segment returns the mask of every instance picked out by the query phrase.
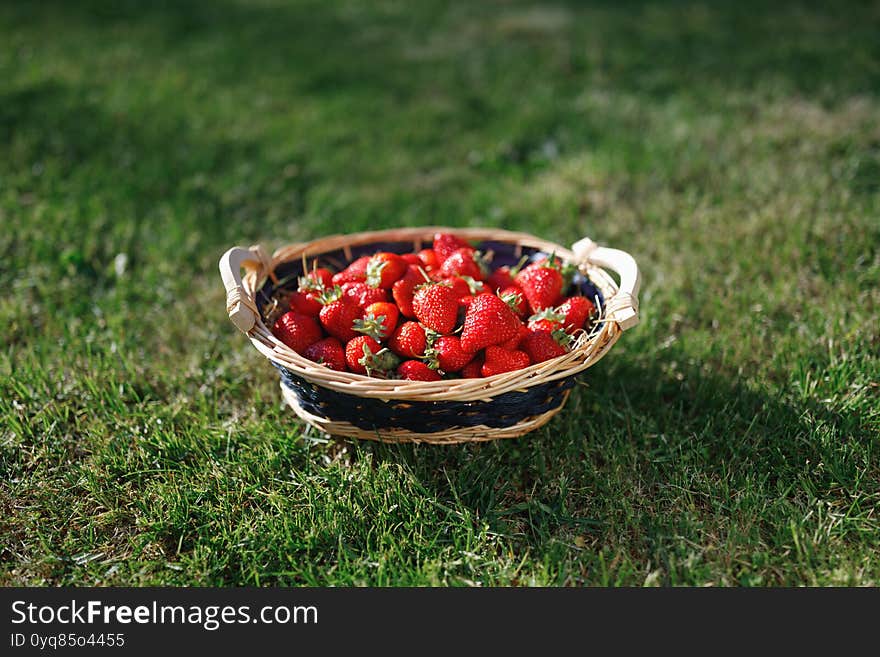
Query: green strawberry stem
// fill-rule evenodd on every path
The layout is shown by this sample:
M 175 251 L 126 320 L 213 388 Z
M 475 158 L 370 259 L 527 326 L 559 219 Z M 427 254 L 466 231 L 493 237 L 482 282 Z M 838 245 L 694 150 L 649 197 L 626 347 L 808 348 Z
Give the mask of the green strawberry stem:
M 542 319 L 560 323 L 565 320 L 565 314 L 558 307 L 554 308 L 548 307 L 530 316 L 528 320 L 529 322 L 542 320 Z
M 384 324 L 387 318 L 385 315 L 375 316 L 371 311 L 362 319 L 355 320 L 352 327 L 356 331 L 369 336 L 377 340 L 381 340 L 387 336 L 387 330 Z
M 474 295 L 480 292 L 484 289 L 484 285 L 482 281 L 477 281 L 472 277 L 468 276 L 464 275 L 459 277 L 468 284 L 470 294 Z
M 574 338 L 563 329 L 560 328 L 553 331 L 551 335 L 556 342 L 561 346 L 566 348 L 570 348 Z
M 522 294 L 515 292 L 510 292 L 503 294 L 499 295 L 500 297 L 508 306 L 514 313 L 519 313 L 519 306 L 522 301 Z
M 364 343 L 363 348 L 364 356 L 357 361 L 367 370 L 368 376 L 372 376 L 373 371 L 383 374 L 396 368 L 400 360 L 394 353 L 384 348 L 374 354 L 368 345 Z
M 577 268 L 574 264 L 557 259 L 554 250 L 549 257 L 548 262 L 545 266 L 558 271 L 562 277 L 563 281 L 563 291 L 571 285 L 574 274 L 577 270 Z
M 324 289 L 319 296 L 318 299 L 321 304 L 326 305 L 339 300 L 342 298 L 343 292 L 341 286 L 336 285 L 331 288 Z
M 300 291 L 323 291 L 324 287 L 320 280 L 314 279 L 307 276 L 300 276 L 298 279 L 298 287 Z
M 511 278 L 515 278 L 518 273 L 520 272 L 523 267 L 529 260 L 529 256 L 523 255 L 515 266 L 509 269 L 509 274 Z

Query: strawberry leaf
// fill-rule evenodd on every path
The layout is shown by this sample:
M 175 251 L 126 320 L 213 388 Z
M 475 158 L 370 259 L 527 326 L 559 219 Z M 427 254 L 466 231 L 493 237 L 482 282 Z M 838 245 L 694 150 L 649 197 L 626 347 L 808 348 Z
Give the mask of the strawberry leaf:
M 484 285 L 482 281 L 477 281 L 472 277 L 465 275 L 460 276 L 460 278 L 465 281 L 468 285 L 471 295 L 475 295 L 483 291 Z
M 374 258 L 369 261 L 366 270 L 366 282 L 370 287 L 375 288 L 381 287 L 382 273 L 389 263 L 385 260 L 377 260 Z
M 352 325 L 353 330 L 369 336 L 377 340 L 384 339 L 387 335 L 387 330 L 385 325 L 386 315 L 375 316 L 371 311 L 364 318 L 355 320 Z M 364 344 L 365 349 L 368 348 Z

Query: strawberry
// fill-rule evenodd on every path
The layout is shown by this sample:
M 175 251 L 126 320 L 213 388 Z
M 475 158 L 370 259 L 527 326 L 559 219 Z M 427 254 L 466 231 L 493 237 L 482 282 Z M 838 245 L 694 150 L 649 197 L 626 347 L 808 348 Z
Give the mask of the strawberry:
M 308 359 L 323 365 L 331 369 L 341 371 L 346 371 L 346 364 L 345 351 L 340 341 L 334 337 L 329 337 L 318 341 L 309 346 L 305 351 L 303 355 Z
M 442 279 L 442 283 L 446 284 L 452 288 L 454 295 L 457 300 L 464 296 L 471 294 L 470 286 L 468 284 L 462 277 L 454 277 Z
M 440 279 L 440 282 L 449 285 L 452 289 L 461 306 L 467 306 L 474 295 L 481 293 L 484 289 L 484 284 L 468 276 L 455 276 L 453 277 Z
M 507 350 L 497 346 L 488 346 L 485 351 L 485 361 L 480 371 L 484 377 L 488 377 L 503 373 L 521 369 L 530 365 L 530 360 L 527 352 L 516 350 Z
M 466 275 L 462 275 L 458 277 L 466 283 L 468 287 L 469 294 L 476 295 L 485 291 L 486 291 L 486 286 L 482 281 L 474 279 L 473 277 Z
M 392 295 L 402 315 L 411 318 L 415 318 L 415 313 L 413 307 L 413 300 L 415 288 L 418 284 L 417 282 L 403 278 L 395 282 L 392 291 Z
M 486 280 L 487 285 L 494 291 L 509 287 L 514 284 L 514 278 L 510 273 L 510 268 L 506 266 L 502 266 L 491 273 Z
M 543 362 L 568 353 L 568 345 L 571 339 L 564 331 L 558 329 L 552 332 L 540 330 L 531 330 L 523 340 L 520 346 L 528 355 L 533 363 Z
M 319 295 L 315 292 L 303 292 L 297 291 L 290 294 L 289 306 L 291 310 L 314 317 L 317 317 L 322 307 Z
M 368 374 L 368 369 L 366 366 L 367 360 L 381 350 L 381 346 L 376 340 L 371 337 L 366 335 L 362 335 L 354 338 L 345 345 L 345 359 L 349 370 L 355 373 L 362 374 Z
M 513 284 L 503 288 L 498 291 L 498 296 L 508 304 L 517 316 L 521 319 L 525 318 L 528 313 L 528 303 L 521 288 Z
M 566 281 L 558 268 L 547 263 L 534 263 L 523 270 L 516 276 L 515 283 L 523 290 L 532 312 L 537 312 L 546 308 L 554 306 L 560 301 Z
M 461 346 L 466 352 L 474 353 L 481 348 L 502 343 L 516 336 L 519 330 L 520 321 L 506 303 L 497 296 L 490 293 L 483 293 L 476 296 L 467 308 L 461 338 Z
M 379 374 L 395 369 L 400 361 L 395 355 L 386 349 L 383 349 L 379 343 L 371 337 L 364 335 L 355 338 L 348 342 L 345 348 L 345 358 L 349 369 L 354 373 L 371 375 L 375 372 Z
M 422 271 L 417 266 L 409 266 L 403 277 L 396 281 L 392 287 L 392 295 L 394 300 L 397 304 L 401 314 L 407 317 L 414 318 L 415 314 L 412 305 L 415 288 L 426 281 Z
M 566 331 L 570 333 L 584 327 L 588 319 L 595 310 L 595 306 L 588 298 L 581 296 L 575 296 L 565 299 L 556 309 L 556 311 L 563 314 L 564 318 L 562 324 Z
M 332 286 L 332 273 L 326 268 L 317 268 L 298 278 L 298 290 L 291 295 L 290 304 L 291 308 L 306 314 L 317 316 L 322 306 L 320 298 L 323 293 Z
M 443 262 L 440 268 L 440 273 L 446 277 L 457 276 L 467 276 L 480 281 L 485 280 L 487 273 L 487 269 L 484 261 L 480 254 L 470 247 L 458 249 L 448 256 Z
M 462 248 L 471 248 L 470 244 L 464 240 L 451 234 L 445 233 L 438 233 L 434 235 L 433 248 L 439 265 L 442 265 L 447 258 L 455 251 Z
M 460 344 L 460 338 L 453 336 L 441 336 L 436 338 L 433 344 L 426 352 L 427 363 L 430 368 L 440 370 L 444 372 L 457 372 L 469 362 L 473 358 L 473 354 L 463 351 Z
M 423 268 L 428 272 L 439 269 L 440 265 L 439 259 L 433 249 L 421 249 L 417 255 Z
M 529 329 L 534 330 L 541 330 L 549 332 L 563 328 L 563 322 L 565 319 L 565 315 L 554 308 L 546 308 L 541 311 L 536 313 L 529 318 L 528 325 Z
M 397 325 L 399 314 L 398 306 L 389 302 L 377 302 L 365 307 L 362 319 L 354 321 L 354 330 L 379 340 L 383 340 L 392 334 Z
M 406 261 L 407 265 L 422 266 L 422 262 L 418 254 L 414 253 L 401 254 L 401 258 Z
M 379 252 L 370 258 L 366 270 L 366 281 L 369 286 L 375 288 L 379 288 L 390 289 L 394 283 L 406 273 L 408 265 L 406 261 L 400 256 L 396 254 L 388 252 Z
M 303 354 L 307 347 L 321 339 L 324 336 L 320 326 L 314 317 L 294 311 L 289 311 L 278 318 L 273 326 L 273 333 L 283 343 L 298 353 Z
M 462 378 L 482 378 L 482 367 L 484 363 L 484 360 L 482 356 L 478 356 L 465 365 L 460 372 Z
M 343 294 L 359 306 L 363 308 L 375 302 L 388 301 L 389 296 L 387 290 L 380 288 L 372 288 L 364 282 L 349 282 L 342 284 Z
M 528 333 L 529 329 L 524 324 L 520 324 L 517 334 L 509 340 L 498 345 L 505 349 L 514 350 L 519 348 L 522 341 Z
M 427 283 L 417 288 L 413 300 L 413 309 L 416 317 L 427 327 L 441 334 L 450 334 L 455 327 L 458 315 L 458 300 L 451 286 L 441 283 Z
M 333 285 L 340 285 L 347 282 L 365 281 L 367 265 L 370 260 L 370 256 L 362 256 L 351 263 L 341 272 L 334 274 L 331 281 Z
M 399 326 L 390 339 L 388 343 L 391 350 L 398 355 L 409 358 L 420 358 L 424 355 L 427 344 L 427 340 L 424 328 L 418 322 L 405 322 Z
M 529 256 L 523 256 L 514 267 L 504 266 L 499 267 L 492 272 L 486 280 L 487 285 L 495 292 L 499 289 L 505 288 L 514 284 L 514 279 L 527 261 Z
M 426 364 L 421 361 L 415 360 L 407 360 L 400 364 L 397 369 L 397 373 L 404 379 L 420 381 L 439 381 L 443 379 L 436 371 L 429 368 Z
M 361 319 L 361 309 L 356 303 L 341 295 L 341 288 L 336 288 L 333 293 L 325 297 L 328 301 L 320 311 L 319 318 L 326 331 L 343 342 L 347 342 L 358 335 L 353 327 L 355 320 Z
M 299 287 L 300 291 L 319 290 L 333 286 L 332 280 L 333 274 L 329 269 L 323 268 L 315 268 L 299 278 Z

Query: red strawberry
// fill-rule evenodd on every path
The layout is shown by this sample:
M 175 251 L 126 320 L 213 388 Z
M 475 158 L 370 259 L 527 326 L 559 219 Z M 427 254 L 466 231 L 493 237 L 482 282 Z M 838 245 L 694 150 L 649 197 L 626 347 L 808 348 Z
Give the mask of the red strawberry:
M 376 302 L 366 307 L 362 318 L 354 322 L 354 330 L 379 340 L 383 340 L 391 335 L 396 327 L 399 317 L 399 310 L 395 304 L 388 302 Z
M 467 276 L 455 276 L 450 278 L 443 278 L 440 282 L 451 286 L 455 295 L 459 301 L 459 305 L 465 307 L 469 304 L 474 295 L 481 293 L 484 289 L 484 284 L 480 281 L 475 280 L 471 277 Z
M 354 338 L 347 343 L 345 347 L 345 359 L 349 370 L 355 373 L 365 374 L 369 373 L 366 366 L 367 358 L 371 357 L 381 350 L 381 346 L 376 340 L 371 337 L 366 335 L 362 335 Z
M 562 328 L 565 315 L 554 308 L 546 308 L 541 311 L 536 313 L 529 318 L 528 327 L 532 330 L 539 330 L 551 332 Z
M 484 363 L 484 360 L 482 356 L 478 356 L 472 360 L 461 369 L 460 373 L 463 378 L 482 378 L 482 367 Z
M 322 307 L 323 307 L 317 292 L 302 292 L 296 291 L 291 294 L 289 303 L 291 310 L 314 317 L 317 317 Z
M 406 261 L 408 265 L 422 266 L 422 262 L 418 254 L 414 253 L 401 254 L 401 258 Z
M 514 267 L 502 266 L 493 271 L 486 280 L 487 284 L 493 292 L 497 292 L 497 290 L 508 287 L 514 284 L 514 279 L 528 259 L 528 256 L 523 256 L 519 262 Z
M 568 297 L 555 311 L 562 313 L 564 317 L 562 324 L 566 331 L 570 333 L 584 327 L 588 319 L 595 310 L 595 306 L 588 298 L 581 296 Z
M 404 322 L 396 330 L 389 341 L 389 346 L 393 352 L 401 356 L 411 358 L 422 358 L 425 352 L 427 343 L 425 331 L 423 327 L 417 322 Z
M 485 351 L 485 361 L 481 369 L 482 376 L 487 377 L 524 368 L 530 365 L 530 360 L 528 355 L 525 351 L 511 350 L 507 350 L 497 346 L 488 346 Z
M 413 307 L 415 315 L 425 326 L 441 334 L 447 334 L 452 332 L 456 325 L 458 313 L 458 300 L 451 286 L 441 283 L 423 284 L 416 290 L 413 301 Z
M 320 326 L 313 316 L 293 311 L 289 311 L 278 318 L 273 326 L 273 334 L 286 345 L 298 353 L 303 354 L 307 347 L 321 339 L 323 334 Z
M 487 285 L 494 291 L 508 287 L 514 284 L 514 278 L 510 273 L 510 268 L 506 266 L 503 266 L 492 272 L 486 280 Z
M 523 290 L 532 312 L 536 312 L 556 305 L 561 299 L 565 282 L 564 277 L 557 268 L 549 265 L 535 263 L 527 267 L 516 276 L 515 283 Z
M 469 247 L 456 250 L 445 259 L 440 268 L 441 274 L 447 277 L 456 276 L 467 276 L 480 281 L 486 279 L 487 271 L 484 261 L 474 249 Z
M 503 288 L 498 291 L 498 295 L 507 303 L 518 317 L 522 319 L 528 315 L 528 303 L 522 289 L 513 284 Z
M 374 373 L 383 373 L 395 369 L 400 361 L 395 355 L 386 349 L 382 348 L 378 342 L 369 336 L 359 336 L 348 342 L 345 348 L 345 358 L 349 369 L 353 372 L 360 374 L 372 375 Z
M 347 282 L 365 281 L 366 277 L 366 273 L 367 265 L 370 260 L 370 256 L 362 256 L 354 261 L 343 270 L 332 277 L 332 284 L 337 285 Z
M 331 369 L 341 371 L 346 371 L 346 364 L 345 351 L 340 341 L 334 337 L 329 337 L 318 341 L 308 347 L 305 351 L 303 355 L 310 360 L 322 364 Z
M 402 315 L 407 317 L 414 318 L 415 314 L 412 305 L 415 287 L 427 281 L 419 268 L 414 266 L 410 266 L 402 278 L 395 282 L 392 288 L 392 295 Z
M 471 294 L 470 286 L 468 284 L 463 278 L 458 277 L 444 278 L 442 282 L 452 288 L 456 300 Z
M 323 268 L 315 268 L 299 278 L 299 285 L 300 291 L 303 291 L 328 288 L 333 285 L 332 280 L 333 274 L 329 269 Z
M 369 286 L 375 288 L 379 288 L 390 289 L 394 283 L 406 273 L 408 265 L 406 261 L 400 256 L 396 254 L 388 252 L 379 252 L 373 256 L 369 261 L 366 270 L 366 281 Z
M 445 233 L 438 233 L 434 236 L 433 247 L 438 263 L 441 265 L 452 253 L 461 248 L 471 248 L 470 244 L 464 240 L 451 234 Z
M 383 301 L 388 301 L 388 294 L 387 290 L 380 288 L 372 288 L 365 282 L 350 282 L 342 284 L 342 289 L 345 297 L 349 298 L 362 308 L 366 307 L 372 303 Z
M 572 339 L 564 331 L 558 330 L 552 333 L 541 330 L 528 331 L 528 335 L 523 340 L 520 346 L 522 350 L 526 352 L 533 363 L 543 362 L 568 353 L 567 343 Z
M 489 293 L 484 293 L 476 296 L 467 308 L 461 338 L 461 346 L 466 351 L 472 353 L 486 346 L 500 344 L 516 336 L 519 330 L 520 321 L 506 303 L 497 296 Z
M 522 341 L 528 333 L 529 329 L 525 325 L 521 324 L 516 335 L 507 341 L 498 345 L 505 349 L 514 350 L 520 347 Z
M 423 268 L 428 272 L 438 269 L 440 265 L 437 255 L 433 249 L 422 249 L 417 254 Z
M 418 283 L 414 281 L 403 278 L 394 283 L 392 290 L 392 295 L 399 308 L 400 313 L 405 316 L 411 318 L 415 318 L 415 314 L 412 303 L 414 295 L 414 291 Z
M 319 318 L 326 331 L 343 342 L 347 342 L 359 334 L 353 328 L 355 320 L 361 318 L 361 308 L 348 298 L 338 298 L 326 304 L 319 313 Z
M 433 369 L 438 369 L 444 372 L 457 372 L 469 362 L 473 358 L 473 354 L 463 351 L 461 347 L 459 338 L 454 336 L 441 336 L 436 338 L 432 346 L 427 350 L 426 355 L 428 359 L 427 364 Z
M 408 360 L 400 364 L 397 369 L 397 373 L 405 379 L 420 381 L 438 381 L 443 379 L 436 371 L 431 369 L 423 362 L 416 360 Z

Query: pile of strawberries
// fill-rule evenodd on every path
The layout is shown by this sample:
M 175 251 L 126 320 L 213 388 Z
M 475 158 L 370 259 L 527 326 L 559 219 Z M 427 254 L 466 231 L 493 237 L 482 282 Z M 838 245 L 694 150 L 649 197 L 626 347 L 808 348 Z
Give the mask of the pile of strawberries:
M 337 274 L 325 268 L 315 268 L 299 279 L 299 287 L 286 299 L 290 310 L 274 321 L 273 334 L 297 353 L 328 368 L 376 377 L 431 381 L 458 377 L 469 378 L 486 377 L 526 367 L 568 353 L 574 333 L 590 326 L 595 306 L 586 296 L 564 296 L 573 270 L 553 255 L 524 266 L 526 258 L 515 267 L 504 266 L 491 270 L 487 261 L 491 259 L 452 234 L 438 233 L 431 248 L 403 255 L 381 252 L 359 258 Z

